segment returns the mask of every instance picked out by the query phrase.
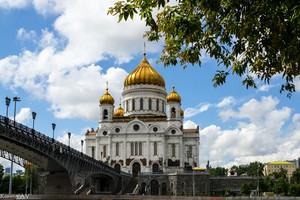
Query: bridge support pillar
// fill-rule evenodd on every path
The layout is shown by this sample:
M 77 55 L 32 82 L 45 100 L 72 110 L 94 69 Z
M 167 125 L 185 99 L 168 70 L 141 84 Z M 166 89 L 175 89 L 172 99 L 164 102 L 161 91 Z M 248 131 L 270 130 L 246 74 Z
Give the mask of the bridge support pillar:
M 46 187 L 45 194 L 73 194 L 74 191 L 73 190 L 70 178 L 68 174 L 69 173 L 57 172 L 55 173 L 49 173 L 47 176 L 47 182 Z

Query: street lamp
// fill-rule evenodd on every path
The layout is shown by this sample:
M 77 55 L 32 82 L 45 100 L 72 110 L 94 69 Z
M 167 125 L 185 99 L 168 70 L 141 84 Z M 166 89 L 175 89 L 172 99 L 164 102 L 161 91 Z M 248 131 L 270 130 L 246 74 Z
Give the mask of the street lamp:
M 84 141 L 82 139 L 81 141 L 81 153 L 83 153 L 83 145 Z
M 33 124 L 33 128 L 32 128 L 34 131 L 34 124 L 36 116 L 36 112 L 33 111 L 32 114 Z
M 72 133 L 68 132 L 68 140 L 69 138 L 68 143 L 69 149 L 70 147 L 70 142 L 71 134 Z
M 5 101 L 7 107 L 6 112 L 6 117 L 8 117 L 8 108 L 10 104 L 11 100 L 8 96 L 7 98 L 6 96 Z
M 15 101 L 14 106 L 14 126 L 15 124 L 16 110 L 16 104 L 18 101 L 22 101 L 19 99 L 21 98 L 16 96 L 14 97 L 13 98 L 14 103 Z
M 56 127 L 56 124 L 54 123 L 52 123 L 52 127 L 53 133 L 52 142 L 54 142 L 54 131 Z

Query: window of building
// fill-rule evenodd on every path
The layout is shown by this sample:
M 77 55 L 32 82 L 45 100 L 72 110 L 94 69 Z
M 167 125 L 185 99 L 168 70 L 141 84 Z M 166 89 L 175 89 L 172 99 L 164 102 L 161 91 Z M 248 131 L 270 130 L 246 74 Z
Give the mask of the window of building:
M 92 149 L 92 153 L 91 157 L 94 158 L 95 158 L 95 147 L 93 145 Z
M 135 108 L 135 99 L 132 99 L 132 109 L 134 112 Z
M 135 155 L 138 155 L 138 143 L 135 143 Z
M 176 117 L 176 110 L 173 106 L 171 109 L 171 117 L 174 118 Z
M 159 99 L 157 99 L 156 104 L 156 110 L 159 111 Z
M 119 156 L 119 143 L 116 143 L 116 156 Z
M 165 103 L 166 102 L 162 101 L 162 111 L 164 114 L 165 110 Z
M 107 119 L 108 117 L 108 113 L 107 109 L 104 109 L 103 112 L 103 119 Z
M 131 154 L 133 157 L 134 153 L 134 143 L 131 143 Z
M 141 157 L 142 153 L 142 143 L 140 141 L 139 146 L 139 154 Z
M 126 109 L 125 107 L 127 113 L 128 109 L 128 100 L 126 100 Z
M 157 142 L 154 142 L 154 155 L 157 155 Z
M 107 148 L 105 144 L 103 147 L 103 157 L 106 158 L 107 156 Z
M 175 157 L 176 157 L 176 148 L 175 144 L 172 144 L 172 155 L 170 156 Z
M 143 99 L 141 97 L 140 102 L 140 110 L 143 110 Z
M 150 99 L 148 100 L 149 110 L 152 110 L 152 100 Z

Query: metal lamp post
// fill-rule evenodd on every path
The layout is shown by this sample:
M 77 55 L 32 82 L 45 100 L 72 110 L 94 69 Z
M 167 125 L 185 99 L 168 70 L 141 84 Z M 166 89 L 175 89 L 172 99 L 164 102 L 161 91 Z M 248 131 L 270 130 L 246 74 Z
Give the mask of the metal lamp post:
M 16 120 L 15 122 L 16 112 L 16 104 L 18 101 L 22 101 L 20 99 L 20 97 L 15 96 L 14 98 L 13 96 L 14 106 L 14 126 L 15 124 Z
M 32 114 L 33 124 L 33 128 L 32 128 L 34 131 L 35 120 L 36 116 L 36 112 L 33 111 Z
M 70 142 L 71 134 L 72 133 L 68 132 L 68 146 L 70 149 Z
M 84 141 L 82 139 L 81 141 L 81 153 L 83 153 L 83 145 Z
M 12 184 L 13 168 L 13 157 L 14 157 L 12 154 L 11 167 L 10 173 L 9 186 L 9 194 L 12 194 Z M 18 101 L 22 101 L 20 99 L 20 97 L 15 96 L 14 98 L 13 96 L 14 106 L 14 127 L 15 125 L 16 120 L 15 122 L 16 115 L 16 104 Z M 7 112 L 8 114 L 8 109 Z
M 8 119 L 8 108 L 10 104 L 11 100 L 9 97 L 6 97 L 5 99 L 5 103 L 7 107 L 6 112 L 6 116 Z
M 56 126 L 56 124 L 54 123 L 52 123 L 52 127 L 53 133 L 52 142 L 54 142 L 54 133 Z

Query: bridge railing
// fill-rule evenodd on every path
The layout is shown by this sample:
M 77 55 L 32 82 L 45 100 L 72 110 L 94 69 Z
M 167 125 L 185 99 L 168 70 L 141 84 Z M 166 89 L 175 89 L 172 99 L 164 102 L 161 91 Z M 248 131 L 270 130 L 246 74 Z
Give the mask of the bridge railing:
M 105 168 L 106 170 L 116 174 L 119 174 L 115 169 L 105 164 L 101 161 L 95 159 L 75 149 L 52 138 L 24 125 L 20 123 L 14 121 L 6 117 L 0 115 L 0 124 L 2 127 L 6 127 L 20 134 L 26 134 L 26 135 L 35 139 L 43 143 L 43 144 L 47 144 L 52 146 L 56 149 L 57 148 L 61 149 L 58 151 L 63 152 L 67 152 L 73 156 L 85 162 L 96 164 L 102 168 Z

